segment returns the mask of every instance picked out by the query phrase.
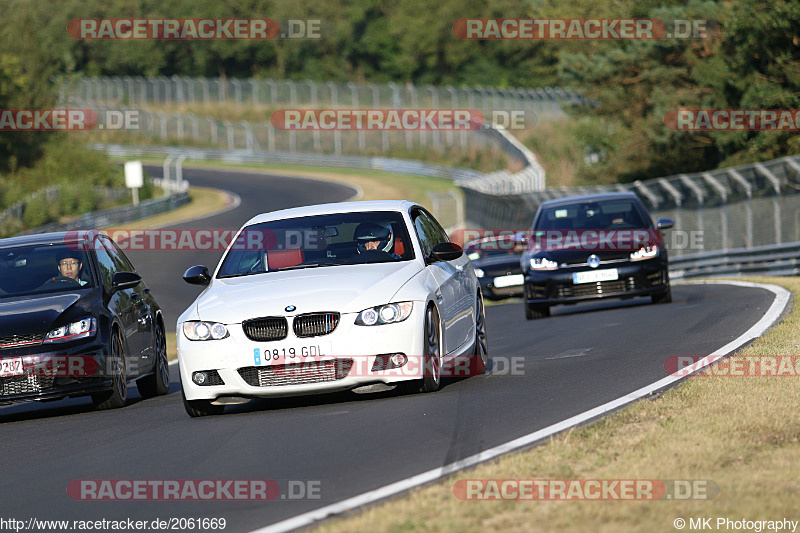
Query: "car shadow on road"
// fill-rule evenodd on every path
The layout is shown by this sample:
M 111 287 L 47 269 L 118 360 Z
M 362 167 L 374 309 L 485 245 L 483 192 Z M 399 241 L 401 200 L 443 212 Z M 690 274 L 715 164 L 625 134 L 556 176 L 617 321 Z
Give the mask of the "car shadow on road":
M 100 414 L 105 412 L 112 413 L 128 410 L 133 406 L 145 402 L 149 402 L 154 399 L 145 399 L 140 396 L 134 382 L 128 384 L 128 396 L 125 406 L 119 409 L 114 409 L 106 411 L 99 411 L 95 409 L 89 396 L 73 398 L 66 398 L 59 400 L 38 402 L 30 401 L 4 405 L 0 405 L 0 425 L 7 423 L 44 419 L 92 413 Z M 180 383 L 176 381 L 171 383 L 166 397 L 180 392 Z

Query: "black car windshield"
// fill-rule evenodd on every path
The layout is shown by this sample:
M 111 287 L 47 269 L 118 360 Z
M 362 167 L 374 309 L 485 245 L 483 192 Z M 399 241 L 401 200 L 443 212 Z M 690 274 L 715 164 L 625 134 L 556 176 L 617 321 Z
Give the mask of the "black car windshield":
M 342 265 L 407 261 L 415 257 L 402 215 L 396 212 L 357 212 L 353 213 L 323 215 L 286 219 L 251 225 L 243 230 L 225 257 L 218 275 L 219 278 L 298 269 Z
M 634 201 L 627 199 L 614 199 L 616 200 L 582 202 L 573 204 L 559 205 L 543 209 L 536 226 L 535 230 L 573 230 L 628 229 L 642 229 L 649 228 L 651 224 L 646 221 Z
M 84 250 L 78 250 L 76 246 L 69 246 L 63 243 L 53 243 L 49 244 L 29 245 L 0 248 L 0 298 L 22 295 L 67 291 L 94 287 L 89 264 Z
M 466 244 L 464 249 L 470 259 L 475 260 L 491 257 L 506 256 L 519 256 L 525 251 L 526 245 L 523 241 L 511 238 L 502 238 L 500 239 L 492 239 L 481 241 L 474 241 Z

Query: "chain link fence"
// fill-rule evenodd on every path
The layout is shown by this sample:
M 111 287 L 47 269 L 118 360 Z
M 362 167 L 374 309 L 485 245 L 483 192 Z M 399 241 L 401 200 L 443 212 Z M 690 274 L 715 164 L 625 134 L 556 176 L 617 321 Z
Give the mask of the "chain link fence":
M 253 79 L 194 78 L 175 76 L 169 78 L 116 77 L 82 78 L 69 83 L 61 82 L 61 106 L 102 110 L 130 110 L 138 113 L 137 131 L 160 143 L 170 142 L 235 149 L 344 154 L 385 154 L 394 149 L 406 150 L 460 151 L 498 149 L 497 138 L 483 130 L 455 131 L 341 131 L 278 131 L 269 120 L 269 112 L 280 108 L 337 109 L 466 109 L 481 112 L 486 119 L 511 121 L 508 113 L 515 112 L 529 128 L 542 121 L 566 118 L 564 107 L 587 104 L 588 100 L 571 90 L 550 87 L 533 89 L 480 87 L 418 87 L 411 84 L 369 84 Z M 158 105 L 189 106 L 223 104 L 263 111 L 264 121 L 224 120 L 177 111 L 158 110 Z
M 511 194 L 490 194 L 468 184 L 464 187 L 466 220 L 466 226 L 476 228 L 528 228 L 539 205 L 545 200 L 583 194 L 622 191 L 632 191 L 638 194 L 646 204 L 653 218 L 666 217 L 676 220 L 673 231 L 686 240 L 673 247 L 671 253 L 676 256 L 701 251 L 741 249 L 800 241 L 800 156 L 791 156 L 771 161 L 693 174 L 685 174 L 625 184 L 567 189 L 549 189 Z
M 585 97 L 568 89 L 547 87 L 539 88 L 454 87 L 416 86 L 410 83 L 405 84 L 343 83 L 262 79 L 193 78 L 174 75 L 170 77 L 110 77 L 82 78 L 69 82 L 63 81 L 61 90 L 63 96 L 74 96 L 88 102 L 100 102 L 131 107 L 159 104 L 192 104 L 233 103 L 240 106 L 266 106 L 315 107 L 390 108 L 472 109 L 487 112 L 494 110 L 533 110 L 541 117 L 563 117 L 563 105 L 584 105 L 589 102 Z

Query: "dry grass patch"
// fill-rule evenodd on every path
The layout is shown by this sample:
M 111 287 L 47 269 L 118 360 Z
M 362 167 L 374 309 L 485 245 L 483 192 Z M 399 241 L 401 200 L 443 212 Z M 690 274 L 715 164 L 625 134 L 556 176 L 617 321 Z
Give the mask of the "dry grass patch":
M 581 531 L 608 532 L 675 531 L 672 520 L 702 517 L 761 520 L 799 519 L 800 483 L 796 472 L 800 463 L 800 377 L 694 377 L 652 399 L 640 401 L 593 424 L 558 435 L 543 445 L 487 463 L 350 517 L 330 521 L 315 530 L 325 532 L 482 531 Z M 634 502 L 600 501 L 460 501 L 451 492 L 458 479 L 610 479 L 713 480 L 721 490 L 713 500 Z M 753 280 L 773 283 L 794 291 L 794 308 L 789 316 L 737 355 L 800 355 L 799 279 L 793 278 L 761 278 Z

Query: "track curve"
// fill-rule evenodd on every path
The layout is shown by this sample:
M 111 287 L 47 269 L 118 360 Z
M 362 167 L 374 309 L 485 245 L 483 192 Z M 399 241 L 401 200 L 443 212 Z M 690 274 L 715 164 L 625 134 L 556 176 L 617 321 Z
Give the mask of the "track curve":
M 0 408 L 0 417 L 6 461 L 3 470 L 3 502 L 11 517 L 68 520 L 128 519 L 149 520 L 176 517 L 225 517 L 228 531 L 247 531 L 306 512 L 468 456 L 565 419 L 664 377 L 664 360 L 671 355 L 710 354 L 756 323 L 773 300 L 773 294 L 762 289 L 721 285 L 674 286 L 672 304 L 656 306 L 637 300 L 555 308 L 552 318 L 526 322 L 520 303 L 486 308 L 492 366 L 488 375 L 450 381 L 436 394 L 396 396 L 392 393 L 358 395 L 351 393 L 296 399 L 261 401 L 227 408 L 225 416 L 191 420 L 184 412 L 177 383 L 173 382 L 168 396 L 143 401 L 134 394 L 126 408 L 95 413 L 86 399 Z M 78 479 L 275 479 L 285 492 L 290 481 L 319 482 L 320 498 L 296 501 L 244 502 L 73 501 L 66 493 L 68 482 Z M 186 169 L 184 176 L 196 185 L 223 187 L 242 196 L 242 205 L 234 211 L 184 225 L 190 228 L 236 228 L 257 212 L 296 205 L 348 198 L 353 192 L 331 184 L 297 187 L 297 178 L 219 175 L 218 171 Z M 195 263 L 215 264 L 221 252 L 133 252 L 129 254 L 152 288 L 171 325 L 199 291 L 179 280 L 184 268 Z

